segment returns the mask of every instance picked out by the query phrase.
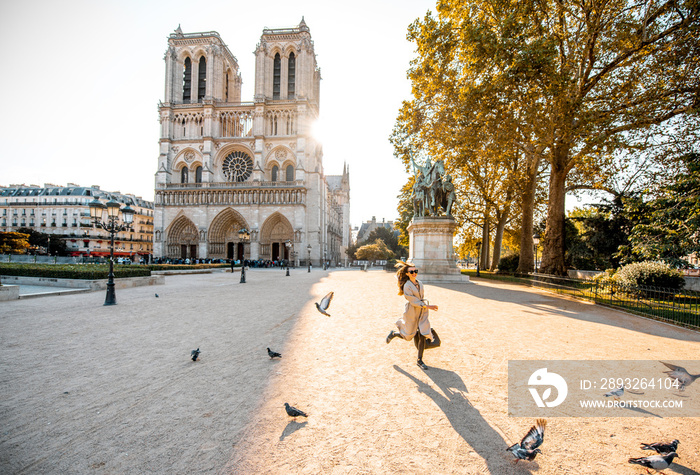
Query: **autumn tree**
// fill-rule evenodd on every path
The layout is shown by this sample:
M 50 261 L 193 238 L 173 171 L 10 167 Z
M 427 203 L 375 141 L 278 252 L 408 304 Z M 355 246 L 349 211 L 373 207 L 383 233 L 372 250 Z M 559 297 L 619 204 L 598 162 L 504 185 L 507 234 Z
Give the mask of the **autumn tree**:
M 27 234 L 15 232 L 0 232 L 0 253 L 15 254 L 24 254 L 30 245 L 28 241 L 29 235 Z
M 579 187 L 601 187 L 615 173 L 614 160 L 644 148 L 651 138 L 671 129 L 677 132 L 698 127 L 697 115 L 688 114 L 697 108 L 700 77 L 698 30 L 700 9 L 695 1 L 633 4 L 627 1 L 508 1 L 440 0 L 437 5 L 437 19 L 429 15 L 411 25 L 408 37 L 416 43 L 418 56 L 410 69 L 414 99 L 403 104 L 393 136 L 396 155 L 403 159 L 426 148 L 429 154 L 452 153 L 480 191 L 475 177 L 482 176 L 489 190 L 499 189 L 500 206 L 508 202 L 506 190 L 515 190 L 521 210 L 521 266 L 532 263 L 532 213 L 543 163 L 547 163 L 548 184 L 547 217 L 541 271 L 565 275 L 565 194 Z M 480 196 L 485 228 L 487 219 L 506 216 L 491 212 L 492 201 L 487 194 Z M 492 164 L 499 173 L 483 174 Z
M 389 259 L 393 257 L 393 253 L 391 252 L 383 241 L 378 239 L 374 243 L 361 246 L 355 253 L 357 259 L 372 261 Z

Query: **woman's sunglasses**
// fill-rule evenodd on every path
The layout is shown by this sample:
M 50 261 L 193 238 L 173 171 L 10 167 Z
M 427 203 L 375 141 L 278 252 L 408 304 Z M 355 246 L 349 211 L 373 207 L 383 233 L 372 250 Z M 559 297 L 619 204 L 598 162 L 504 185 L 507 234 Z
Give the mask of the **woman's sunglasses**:
M 406 272 L 409 274 L 418 274 L 418 270 L 410 270 Z

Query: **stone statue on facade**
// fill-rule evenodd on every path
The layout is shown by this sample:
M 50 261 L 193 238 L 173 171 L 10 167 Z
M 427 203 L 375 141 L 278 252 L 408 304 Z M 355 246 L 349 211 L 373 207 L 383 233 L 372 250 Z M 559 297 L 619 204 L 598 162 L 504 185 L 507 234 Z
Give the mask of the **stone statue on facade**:
M 429 158 L 423 166 L 417 164 L 411 159 L 415 173 L 415 179 L 413 189 L 414 216 L 419 217 L 432 216 L 436 217 L 444 215 L 452 218 L 452 208 L 456 200 L 456 195 L 451 177 L 446 174 L 443 159 L 438 159 L 432 164 Z

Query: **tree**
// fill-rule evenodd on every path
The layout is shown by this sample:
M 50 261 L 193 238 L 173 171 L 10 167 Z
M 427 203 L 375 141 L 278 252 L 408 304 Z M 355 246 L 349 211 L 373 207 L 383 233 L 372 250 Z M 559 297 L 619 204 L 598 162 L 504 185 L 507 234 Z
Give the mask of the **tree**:
M 357 259 L 372 261 L 389 259 L 393 257 L 393 253 L 388 248 L 384 242 L 380 240 L 376 240 L 374 243 L 365 245 L 359 248 L 356 252 Z
M 670 182 L 649 193 L 652 197 L 646 201 L 640 200 L 630 204 L 628 211 L 638 213 L 644 213 L 649 219 L 634 226 L 629 239 L 633 251 L 645 260 L 662 260 L 676 267 L 688 266 L 687 256 L 700 253 L 700 153 L 689 153 L 680 157 L 676 165 L 669 175 Z
M 24 254 L 30 245 L 28 242 L 29 235 L 27 234 L 16 232 L 0 232 L 0 253 L 15 254 Z
M 486 184 L 475 191 L 500 190 L 495 200 L 480 193 L 485 238 L 488 228 L 489 217 L 506 217 L 507 190 L 514 186 L 521 193 L 521 253 L 530 253 L 532 216 L 541 162 L 547 163 L 549 176 L 546 231 L 542 237 L 544 249 L 541 271 L 565 275 L 565 193 L 581 187 L 602 187 L 615 172 L 615 159 L 647 147 L 651 138 L 673 130 L 677 135 L 699 126 L 697 115 L 690 114 L 699 104 L 700 79 L 699 42 L 700 9 L 695 1 L 642 2 L 635 4 L 624 0 L 579 2 L 547 0 L 512 2 L 507 1 L 443 0 L 437 5 L 438 19 L 429 15 L 409 27 L 409 39 L 416 41 L 418 56 L 409 72 L 413 85 L 414 100 L 403 105 L 392 137 L 396 155 L 403 159 L 424 149 L 433 154 L 451 149 L 467 158 L 460 163 L 467 168 L 471 183 L 481 176 Z M 530 266 L 531 255 L 520 262 Z M 494 173 L 485 173 L 493 163 Z
M 41 247 L 47 250 L 50 255 L 59 256 L 64 256 L 68 255 L 68 251 L 65 240 L 63 236 L 39 232 L 31 228 L 19 228 L 18 232 L 24 233 L 29 235 L 28 241 L 31 246 Z
M 368 234 L 367 242 L 375 242 L 378 240 L 382 241 L 393 255 L 399 257 L 408 257 L 408 248 L 399 244 L 397 233 L 392 229 L 384 227 L 378 227 Z

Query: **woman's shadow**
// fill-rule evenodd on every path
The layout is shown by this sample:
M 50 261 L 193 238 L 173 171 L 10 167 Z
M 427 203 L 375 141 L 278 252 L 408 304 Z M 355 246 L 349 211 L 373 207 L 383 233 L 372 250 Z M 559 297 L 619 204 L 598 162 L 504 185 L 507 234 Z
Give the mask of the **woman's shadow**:
M 468 392 L 466 386 L 461 378 L 457 373 L 438 368 L 431 367 L 425 373 L 441 390 L 443 394 L 394 364 L 394 369 L 414 382 L 417 386 L 419 391 L 429 396 L 444 413 L 454 429 L 485 462 L 488 468 L 488 473 L 528 474 L 539 469 L 537 461 L 516 463 L 510 453 L 506 452 L 506 448 L 511 445 L 504 440 L 484 419 L 478 410 L 474 408 L 464 394 Z

